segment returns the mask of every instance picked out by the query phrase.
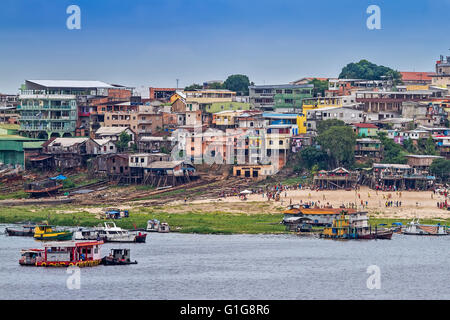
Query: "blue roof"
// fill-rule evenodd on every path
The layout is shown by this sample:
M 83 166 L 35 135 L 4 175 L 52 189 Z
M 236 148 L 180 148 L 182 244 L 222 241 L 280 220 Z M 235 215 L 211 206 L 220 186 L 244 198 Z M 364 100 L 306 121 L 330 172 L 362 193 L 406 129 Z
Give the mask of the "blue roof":
M 50 178 L 52 180 L 64 180 L 68 178 L 62 175 L 58 175 L 58 176 Z

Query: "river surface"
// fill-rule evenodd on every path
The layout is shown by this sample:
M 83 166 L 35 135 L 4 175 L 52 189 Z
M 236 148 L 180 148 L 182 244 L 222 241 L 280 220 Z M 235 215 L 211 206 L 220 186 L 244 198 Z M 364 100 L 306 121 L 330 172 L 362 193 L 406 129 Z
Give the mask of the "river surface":
M 450 236 L 439 237 L 409 236 L 394 234 L 392 240 L 335 241 L 294 235 L 204 235 L 171 233 L 167 234 L 149 233 L 146 244 L 104 244 L 102 254 L 107 255 L 112 247 L 131 248 L 131 258 L 138 261 L 138 265 L 118 266 L 102 266 L 80 269 L 80 289 L 67 289 L 66 281 L 71 275 L 66 273 L 66 268 L 49 268 L 23 267 L 18 264 L 21 249 L 40 248 L 41 244 L 33 239 L 24 237 L 9 237 L 4 234 L 5 225 L 0 225 L 0 299 L 211 299 L 450 299 Z M 370 265 L 379 266 L 381 289 L 368 289 L 367 280 L 372 274 L 366 271 Z

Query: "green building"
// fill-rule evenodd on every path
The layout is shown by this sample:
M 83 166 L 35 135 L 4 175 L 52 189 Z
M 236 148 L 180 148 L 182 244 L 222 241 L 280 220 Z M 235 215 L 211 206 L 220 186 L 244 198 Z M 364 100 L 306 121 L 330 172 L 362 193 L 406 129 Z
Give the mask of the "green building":
M 245 110 L 249 110 L 250 108 L 250 103 L 238 102 L 214 102 L 216 103 L 212 103 L 205 106 L 205 110 L 203 111 L 210 113 L 215 113 L 223 111 L 230 111 Z
M 0 135 L 0 165 L 12 165 L 14 166 L 19 165 L 24 168 L 24 160 L 25 156 L 24 151 L 24 144 L 30 142 L 37 141 L 37 139 L 32 139 L 16 135 Z

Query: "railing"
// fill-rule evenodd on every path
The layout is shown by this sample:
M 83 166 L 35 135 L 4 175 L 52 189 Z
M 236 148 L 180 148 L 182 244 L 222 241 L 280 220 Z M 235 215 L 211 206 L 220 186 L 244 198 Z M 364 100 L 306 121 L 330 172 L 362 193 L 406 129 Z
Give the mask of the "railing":
M 35 106 L 21 105 L 16 109 L 25 110 L 47 110 L 51 109 L 52 110 L 75 110 L 77 109 L 76 106 L 51 106 L 47 105 L 39 106 Z

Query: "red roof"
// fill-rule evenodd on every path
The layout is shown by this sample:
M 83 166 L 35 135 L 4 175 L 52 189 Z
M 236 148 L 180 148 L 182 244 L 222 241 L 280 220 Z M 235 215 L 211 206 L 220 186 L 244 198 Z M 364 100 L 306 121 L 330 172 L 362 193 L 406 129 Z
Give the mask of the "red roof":
M 352 125 L 356 126 L 354 127 L 361 128 L 379 128 L 373 124 L 365 123 L 356 123 Z
M 402 76 L 402 80 L 405 81 L 430 81 L 433 79 L 429 76 L 431 75 L 435 75 L 435 73 L 433 72 L 400 72 Z

